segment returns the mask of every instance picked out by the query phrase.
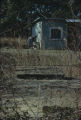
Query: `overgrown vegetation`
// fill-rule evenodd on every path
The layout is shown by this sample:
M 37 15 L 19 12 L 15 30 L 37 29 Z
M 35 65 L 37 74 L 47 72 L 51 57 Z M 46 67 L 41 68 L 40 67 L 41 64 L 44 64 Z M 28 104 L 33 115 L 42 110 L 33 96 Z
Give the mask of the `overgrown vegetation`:
M 15 70 L 16 62 L 14 57 L 12 57 L 14 56 L 8 53 L 7 54 L 3 53 L 0 53 L 0 80 L 5 80 L 5 81 L 11 77 L 12 75 L 13 73 L 14 75 Z

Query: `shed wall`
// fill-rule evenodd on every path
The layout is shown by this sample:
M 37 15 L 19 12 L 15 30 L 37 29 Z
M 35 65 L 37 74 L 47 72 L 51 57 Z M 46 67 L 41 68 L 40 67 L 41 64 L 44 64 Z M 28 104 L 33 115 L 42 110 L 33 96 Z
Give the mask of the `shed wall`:
M 43 21 L 42 24 L 42 38 L 44 42 L 45 48 L 46 49 L 65 49 L 67 46 L 67 26 L 65 22 L 63 21 L 59 21 L 49 20 L 47 21 Z M 50 28 L 54 28 L 52 27 L 60 28 L 58 27 L 62 28 L 63 32 L 62 39 L 58 40 L 59 39 L 55 40 L 51 40 L 50 37 Z

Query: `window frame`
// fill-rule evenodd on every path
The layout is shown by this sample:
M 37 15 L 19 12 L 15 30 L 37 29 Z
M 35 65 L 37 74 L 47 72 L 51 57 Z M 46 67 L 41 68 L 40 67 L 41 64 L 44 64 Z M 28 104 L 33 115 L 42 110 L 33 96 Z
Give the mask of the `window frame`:
M 61 27 L 50 27 L 50 31 L 49 40 L 62 40 L 63 36 L 63 28 Z M 61 33 L 61 34 L 60 38 L 51 38 L 51 30 L 54 29 L 59 29 Z

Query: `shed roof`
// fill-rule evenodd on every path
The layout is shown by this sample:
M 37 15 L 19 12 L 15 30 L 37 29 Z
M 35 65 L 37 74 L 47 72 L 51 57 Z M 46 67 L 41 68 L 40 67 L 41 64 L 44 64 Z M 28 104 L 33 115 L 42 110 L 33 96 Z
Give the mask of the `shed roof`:
M 48 20 L 46 21 L 50 20 L 59 21 L 63 21 L 67 23 L 80 23 L 81 21 L 81 19 L 71 19 L 59 18 L 41 18 L 39 17 L 32 22 L 33 24 L 34 22 L 34 24 L 40 21 L 46 20 L 44 21 Z
M 67 22 L 75 23 L 73 22 L 77 23 L 80 23 L 81 21 L 80 19 L 66 19 L 66 23 Z

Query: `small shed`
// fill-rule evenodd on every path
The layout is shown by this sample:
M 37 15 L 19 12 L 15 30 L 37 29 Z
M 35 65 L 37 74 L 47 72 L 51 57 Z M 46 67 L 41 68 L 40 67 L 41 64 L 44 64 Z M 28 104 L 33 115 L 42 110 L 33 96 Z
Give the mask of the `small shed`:
M 80 20 L 66 19 L 61 18 L 57 18 L 53 19 L 55 18 L 49 18 L 51 19 L 46 19 L 40 20 L 34 24 L 33 28 L 32 29 L 32 36 L 33 36 L 37 35 L 36 42 L 39 43 L 40 49 L 66 49 L 68 46 L 68 35 L 69 37 L 68 28 L 68 23 L 80 23 Z

